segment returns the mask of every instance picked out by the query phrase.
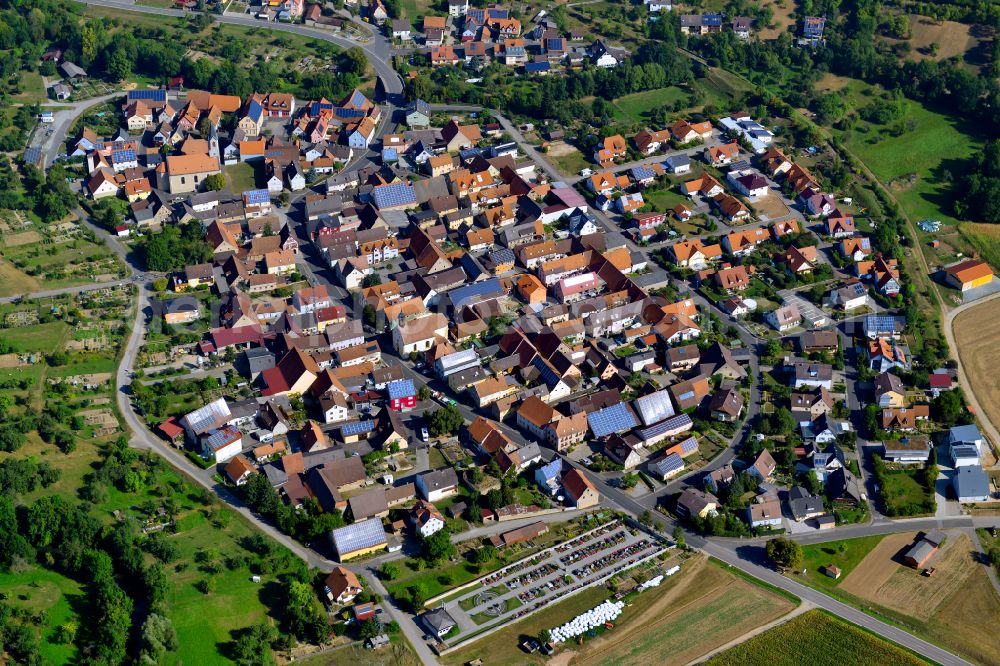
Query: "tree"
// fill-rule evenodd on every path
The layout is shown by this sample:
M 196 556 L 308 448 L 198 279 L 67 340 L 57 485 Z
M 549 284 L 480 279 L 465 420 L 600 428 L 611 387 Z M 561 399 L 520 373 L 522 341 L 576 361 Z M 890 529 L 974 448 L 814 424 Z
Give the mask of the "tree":
M 425 412 L 424 415 L 425 420 L 428 424 L 429 433 L 434 437 L 455 434 L 464 423 L 464 419 L 459 409 L 453 405 L 448 405 L 433 412 Z
M 785 569 L 796 569 L 801 567 L 804 557 L 801 546 L 795 541 L 781 537 L 778 537 L 767 542 L 766 548 L 766 552 L 769 558 L 779 567 Z
M 672 536 L 678 548 L 682 550 L 686 549 L 686 542 L 684 532 L 682 528 L 678 525 L 676 525 L 672 533 Z
M 142 649 L 139 662 L 151 665 L 162 663 L 162 658 L 165 652 L 175 651 L 178 647 L 176 632 L 169 618 L 152 612 L 143 624 L 141 634 Z
M 221 173 L 208 175 L 204 180 L 204 187 L 206 191 L 218 191 L 224 189 L 227 185 L 227 181 L 225 175 Z
M 382 279 L 379 274 L 375 273 L 364 276 L 362 283 L 362 287 L 372 287 L 377 286 L 382 283 Z
M 456 553 L 456 549 L 450 538 L 450 531 L 446 526 L 423 540 L 422 558 L 430 564 L 434 565 L 454 557 Z
M 166 290 L 168 286 L 168 280 L 164 277 L 155 279 L 152 283 L 153 289 L 158 292 L 162 292 Z
M 273 663 L 271 647 L 278 638 L 278 632 L 271 624 L 264 623 L 254 625 L 242 631 L 236 642 L 234 653 L 235 661 L 242 666 L 269 666 Z
M 399 565 L 391 562 L 384 562 L 379 569 L 379 577 L 389 581 L 394 580 L 399 576 L 400 570 Z
M 373 638 L 382 632 L 381 624 L 375 618 L 366 620 L 362 623 L 359 631 L 360 639 L 363 640 L 368 640 Z

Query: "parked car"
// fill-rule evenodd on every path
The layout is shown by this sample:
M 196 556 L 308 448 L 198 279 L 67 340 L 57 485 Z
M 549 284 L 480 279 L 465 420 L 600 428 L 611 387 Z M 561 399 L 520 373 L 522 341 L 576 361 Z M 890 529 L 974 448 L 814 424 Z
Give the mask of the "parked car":
M 429 433 L 427 428 L 425 427 L 421 427 L 420 432 L 421 441 L 426 442 L 428 442 L 429 438 Z

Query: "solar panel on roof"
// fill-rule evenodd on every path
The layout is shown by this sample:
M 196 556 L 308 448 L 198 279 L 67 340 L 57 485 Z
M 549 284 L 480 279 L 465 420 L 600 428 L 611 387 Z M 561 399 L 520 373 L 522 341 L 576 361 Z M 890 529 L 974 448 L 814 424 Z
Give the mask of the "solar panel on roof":
M 264 189 L 260 189 L 258 190 L 252 190 L 244 192 L 243 195 L 247 204 L 262 204 L 270 201 L 270 194 L 268 190 Z
M 671 453 L 663 459 L 656 462 L 654 466 L 660 475 L 664 475 L 684 468 L 684 463 L 682 457 L 675 453 Z
M 416 203 L 416 195 L 413 187 L 406 183 L 396 183 L 377 187 L 373 189 L 371 195 L 375 203 L 378 208 L 385 208 L 409 204 Z
M 588 414 L 588 422 L 595 438 L 600 438 L 611 434 L 624 432 L 638 425 L 634 415 L 625 403 L 619 403 Z
M 135 90 L 129 91 L 128 96 L 129 100 L 141 100 L 166 101 L 166 91 L 161 89 L 153 89 L 151 90 Z
M 391 382 L 387 385 L 388 394 L 390 399 L 399 399 L 413 396 L 416 393 L 414 387 L 413 381 L 410 379 L 404 379 Z
M 343 436 L 358 435 L 374 430 L 374 421 L 370 420 L 347 423 L 341 427 L 341 432 Z
M 542 379 L 550 388 L 559 383 L 559 376 L 546 364 L 542 358 L 536 356 L 532 362 L 533 366 L 539 370 Z
M 129 149 L 127 150 L 121 150 L 113 151 L 112 156 L 112 160 L 117 163 L 136 161 L 136 155 L 135 150 Z
M 662 435 L 667 432 L 688 426 L 693 424 L 690 416 L 686 414 L 682 414 L 644 429 L 638 430 L 637 433 L 640 438 L 644 440 L 652 439 Z
M 361 550 L 381 545 L 387 543 L 385 531 L 380 518 L 371 518 L 364 521 L 333 530 L 331 535 L 336 551 L 341 556 Z
M 686 454 L 694 452 L 698 449 L 698 443 L 696 437 L 690 437 L 681 442 L 681 447 L 682 453 Z

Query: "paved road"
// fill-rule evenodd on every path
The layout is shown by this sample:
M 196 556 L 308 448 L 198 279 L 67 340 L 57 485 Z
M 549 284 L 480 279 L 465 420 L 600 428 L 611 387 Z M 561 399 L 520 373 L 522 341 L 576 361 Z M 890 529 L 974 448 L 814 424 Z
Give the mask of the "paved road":
M 24 298 L 29 298 L 33 299 L 53 297 L 62 295 L 93 291 L 110 287 L 122 285 L 128 282 L 128 280 L 122 279 L 118 279 L 108 282 L 100 282 L 49 290 L 38 291 L 20 295 L 0 298 L 0 303 L 4 304 L 14 302 Z
M 49 127 L 54 131 L 41 145 L 45 166 L 50 166 L 64 149 L 66 138 L 66 134 L 75 119 L 91 108 L 114 98 L 122 96 L 122 91 L 78 102 L 60 102 L 60 106 L 67 106 L 71 108 L 53 112 L 54 121 Z

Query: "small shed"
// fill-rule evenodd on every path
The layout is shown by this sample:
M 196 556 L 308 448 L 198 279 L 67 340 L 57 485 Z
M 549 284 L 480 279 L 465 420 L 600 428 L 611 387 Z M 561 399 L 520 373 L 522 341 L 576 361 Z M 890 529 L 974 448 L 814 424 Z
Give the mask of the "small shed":
M 823 568 L 823 573 L 827 576 L 834 579 L 839 579 L 842 573 L 840 568 L 834 565 L 825 565 Z

